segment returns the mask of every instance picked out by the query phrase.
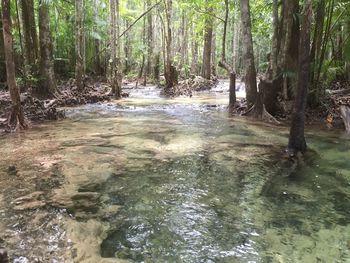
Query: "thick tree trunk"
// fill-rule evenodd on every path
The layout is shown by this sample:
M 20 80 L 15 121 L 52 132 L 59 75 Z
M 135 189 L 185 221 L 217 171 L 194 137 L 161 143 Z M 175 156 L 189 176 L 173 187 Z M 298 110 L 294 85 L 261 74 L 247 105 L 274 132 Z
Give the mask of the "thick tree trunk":
M 254 59 L 253 43 L 251 29 L 251 24 L 250 11 L 249 0 L 240 0 L 240 5 L 242 26 L 243 48 L 243 60 L 244 64 L 245 72 L 244 78 L 246 86 L 247 101 L 249 106 L 254 104 L 256 99 L 257 93 L 257 88 L 256 71 Z
M 84 87 L 84 45 L 84 0 L 75 0 L 75 48 L 76 56 L 75 75 L 77 87 L 79 91 L 83 91 Z
M 25 120 L 24 113 L 21 105 L 19 89 L 16 82 L 15 73 L 14 53 L 13 46 L 13 41 L 11 29 L 12 29 L 11 17 L 10 6 L 10 0 L 2 0 L 2 13 L 3 33 L 4 43 L 5 57 L 7 77 L 7 83 L 9 87 L 10 94 L 12 103 L 12 111 L 8 119 L 9 126 L 15 122 L 16 129 L 23 128 L 27 128 L 27 124 Z
M 211 16 L 207 16 L 205 20 L 204 37 L 203 59 L 202 68 L 202 77 L 209 80 L 211 79 L 211 74 L 212 70 L 211 66 L 212 58 L 212 48 L 213 28 L 213 20 Z M 212 12 L 212 8 L 208 8 L 206 13 L 210 13 Z
M 291 156 L 294 156 L 298 153 L 304 153 L 307 147 L 305 138 L 304 134 L 305 118 L 305 113 L 307 101 L 307 95 L 309 82 L 310 70 L 310 39 L 311 31 L 312 9 L 312 5 L 311 0 L 305 0 L 304 6 L 303 17 L 303 22 L 301 32 L 301 36 L 299 48 L 299 57 L 298 80 L 298 88 L 297 93 L 294 104 L 288 147 L 288 151 Z
M 53 46 L 52 42 L 50 25 L 49 8 L 47 1 L 43 0 L 39 0 L 39 31 L 40 53 L 40 93 L 46 96 L 52 95 L 57 91 L 56 80 L 54 71 L 53 50 Z
M 33 0 L 21 0 L 21 14 L 23 27 L 24 43 L 24 51 L 25 63 L 27 66 L 31 66 L 35 64 L 37 59 L 38 59 L 38 44 L 36 27 L 34 9 L 34 5 Z

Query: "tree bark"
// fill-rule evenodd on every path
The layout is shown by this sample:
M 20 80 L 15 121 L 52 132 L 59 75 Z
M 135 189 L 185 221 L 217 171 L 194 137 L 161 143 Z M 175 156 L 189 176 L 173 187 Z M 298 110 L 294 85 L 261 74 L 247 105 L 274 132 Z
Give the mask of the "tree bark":
M 299 53 L 298 80 L 298 88 L 296 97 L 294 103 L 290 133 L 288 147 L 288 151 L 291 156 L 294 156 L 299 153 L 305 153 L 307 147 L 305 138 L 304 134 L 305 118 L 305 113 L 307 101 L 307 97 L 309 81 L 310 71 L 310 41 L 311 31 L 312 9 L 312 5 L 311 0 L 304 0 L 303 22 L 301 32 L 301 36 L 299 48 L 300 52 Z
M 52 42 L 50 25 L 49 8 L 48 4 L 46 0 L 39 0 L 39 32 L 40 54 L 40 73 L 41 77 L 40 84 L 40 93 L 45 96 L 52 95 L 57 91 L 56 79 L 54 71 L 53 50 L 53 46 Z
M 278 24 L 279 20 L 278 15 L 278 0 L 273 0 L 273 28 L 272 47 L 270 59 L 271 61 L 271 79 L 275 79 L 277 77 L 278 71 L 277 56 L 278 58 Z
M 224 32 L 222 40 L 222 52 L 221 61 L 219 62 L 219 66 L 226 70 L 230 80 L 229 89 L 229 108 L 231 111 L 234 107 L 236 103 L 236 93 L 235 89 L 236 85 L 236 75 L 234 69 L 229 66 L 226 62 L 226 45 L 227 29 L 228 25 L 229 9 L 229 0 L 224 0 L 225 4 L 225 11 L 224 28 Z
M 35 64 L 37 59 L 38 59 L 38 44 L 36 27 L 34 9 L 34 5 L 33 0 L 21 0 L 21 14 L 23 27 L 24 43 L 24 53 L 25 63 L 27 66 L 31 66 Z
M 153 36 L 153 16 L 152 12 L 149 12 L 147 15 L 147 57 L 146 72 L 148 76 L 151 75 L 153 66 L 152 67 L 153 61 L 153 52 L 154 46 L 153 41 L 154 43 Z M 151 0 L 147 0 L 147 6 L 146 10 L 147 10 L 152 7 L 152 2 Z
M 191 74 L 196 75 L 198 74 L 198 44 L 197 35 L 195 31 L 194 24 L 193 20 L 192 22 L 191 29 L 192 38 L 191 45 L 191 59 L 192 57 L 191 66 Z
M 251 24 L 250 11 L 249 0 L 240 0 L 240 5 L 242 26 L 243 48 L 243 58 L 244 62 L 245 74 L 244 78 L 246 86 L 246 90 L 248 106 L 254 105 L 256 99 L 257 93 L 257 88 L 256 71 L 254 59 L 253 43 L 251 29 Z
M 5 58 L 7 78 L 7 83 L 9 87 L 9 90 L 12 103 L 12 110 L 8 120 L 9 125 L 15 123 L 16 129 L 23 128 L 27 128 L 27 124 L 24 115 L 23 109 L 21 105 L 20 96 L 20 92 L 16 82 L 15 73 L 14 53 L 13 46 L 13 39 L 11 30 L 12 28 L 10 6 L 10 0 L 2 0 L 2 14 L 3 32 L 4 44 Z
M 80 92 L 84 89 L 84 35 L 84 0 L 75 0 L 75 48 L 76 56 L 75 75 L 77 87 Z
M 110 40 L 111 54 L 110 64 L 111 74 L 111 80 L 112 92 L 117 100 L 121 98 L 121 90 L 120 85 L 118 68 L 119 64 L 118 61 L 120 50 L 118 43 L 118 37 L 117 39 L 119 29 L 118 25 L 119 21 L 119 0 L 110 0 L 111 30 L 111 36 Z
M 203 56 L 202 71 L 202 77 L 209 80 L 211 79 L 211 74 L 212 70 L 211 66 L 212 58 L 212 48 L 213 28 L 213 19 L 210 15 L 207 15 L 205 19 L 204 40 Z M 209 14 L 212 12 L 212 8 L 208 7 L 210 8 L 207 8 L 207 13 Z M 206 2 L 207 6 L 208 4 L 208 0 Z
M 177 71 L 174 65 L 173 64 L 172 37 L 172 0 L 164 0 L 165 8 L 165 15 L 166 25 L 164 28 L 165 44 L 166 55 L 165 53 L 166 61 L 165 70 L 166 88 L 166 92 L 170 94 L 173 87 L 178 84 L 178 76 Z
M 96 38 L 94 41 L 95 49 L 95 70 L 97 75 L 102 75 L 102 70 L 100 54 L 100 40 Z M 99 0 L 94 0 L 94 16 L 95 26 L 95 30 L 98 30 L 97 20 L 99 19 Z

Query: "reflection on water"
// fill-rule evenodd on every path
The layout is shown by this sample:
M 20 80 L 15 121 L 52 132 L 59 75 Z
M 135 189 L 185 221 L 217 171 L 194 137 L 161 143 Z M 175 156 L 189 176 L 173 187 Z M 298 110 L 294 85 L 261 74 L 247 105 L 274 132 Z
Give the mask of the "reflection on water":
M 0 139 L 5 153 L 0 161 L 1 188 L 0 201 L 0 245 L 6 245 L 14 258 L 26 257 L 32 263 L 36 259 L 48 262 L 53 259 L 59 262 L 118 262 L 122 259 L 137 262 L 350 262 L 350 166 L 349 162 L 350 140 L 338 133 L 327 133 L 319 130 L 308 134 L 308 140 L 311 150 L 305 165 L 292 172 L 279 155 L 287 141 L 287 129 L 254 124 L 238 118 L 230 118 L 226 113 L 227 93 L 221 91 L 196 94 L 193 98 L 179 98 L 172 100 L 159 97 L 158 89 L 150 88 L 141 100 L 142 91 L 132 92 L 130 98 L 109 104 L 89 105 L 67 110 L 68 119 L 57 123 L 45 124 L 22 135 Z M 13 200 L 39 190 L 37 200 L 16 204 Z M 11 175 L 6 171 L 11 163 L 16 163 L 17 175 Z M 21 206 L 29 204 L 36 209 L 15 210 L 13 205 Z M 36 206 L 43 201 L 46 206 Z

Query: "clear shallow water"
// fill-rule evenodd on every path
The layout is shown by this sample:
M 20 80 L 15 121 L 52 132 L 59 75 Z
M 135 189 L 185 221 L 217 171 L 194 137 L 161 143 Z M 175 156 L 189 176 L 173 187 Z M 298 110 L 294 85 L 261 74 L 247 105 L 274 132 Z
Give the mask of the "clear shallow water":
M 331 133 L 312 128 L 308 135 L 309 146 L 312 150 L 305 165 L 290 175 L 290 166 L 284 161 L 281 153 L 287 142 L 288 129 L 255 124 L 238 118 L 230 118 L 225 111 L 227 93 L 202 93 L 192 98 L 162 99 L 157 94 L 157 90 L 150 89 L 141 100 L 139 90 L 124 101 L 98 105 L 90 105 L 67 110 L 68 119 L 61 122 L 48 124 L 35 128 L 22 136 L 1 139 L 5 152 L 0 163 L 2 172 L 18 157 L 19 180 L 3 172 L 1 186 L 4 192 L 0 197 L 2 226 L 9 234 L 0 237 L 16 256 L 25 256 L 32 262 L 39 252 L 30 246 L 36 241 L 44 251 L 51 251 L 45 259 L 72 262 L 118 262 L 117 258 L 138 262 L 350 262 L 350 140 L 339 132 Z M 14 211 L 10 200 L 25 195 L 30 187 L 43 192 L 47 205 L 34 210 Z M 21 229 L 12 222 L 22 214 Z M 21 237 L 23 246 L 16 245 L 15 233 Z M 36 218 L 41 214 L 44 219 Z

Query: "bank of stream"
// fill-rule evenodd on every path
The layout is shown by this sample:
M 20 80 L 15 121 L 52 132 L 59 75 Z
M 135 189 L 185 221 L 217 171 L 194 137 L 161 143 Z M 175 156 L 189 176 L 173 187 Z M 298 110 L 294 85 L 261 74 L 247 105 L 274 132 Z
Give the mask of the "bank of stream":
M 65 109 L 67 119 L 56 122 L 47 122 L 36 126 L 24 133 L 8 135 L 1 138 L 0 179 L 0 246 L 5 246 L 13 262 L 284 262 L 350 262 L 350 139 L 340 131 L 328 131 L 318 128 L 310 128 L 307 133 L 307 140 L 312 153 L 306 164 L 290 176 L 288 168 L 281 167 L 283 147 L 287 144 L 288 128 L 254 123 L 244 119 L 228 116 L 226 109 L 228 93 L 219 87 L 213 91 L 197 93 L 191 98 L 164 99 L 159 96 L 159 89 L 149 88 L 130 91 L 130 97 L 123 100 Z

